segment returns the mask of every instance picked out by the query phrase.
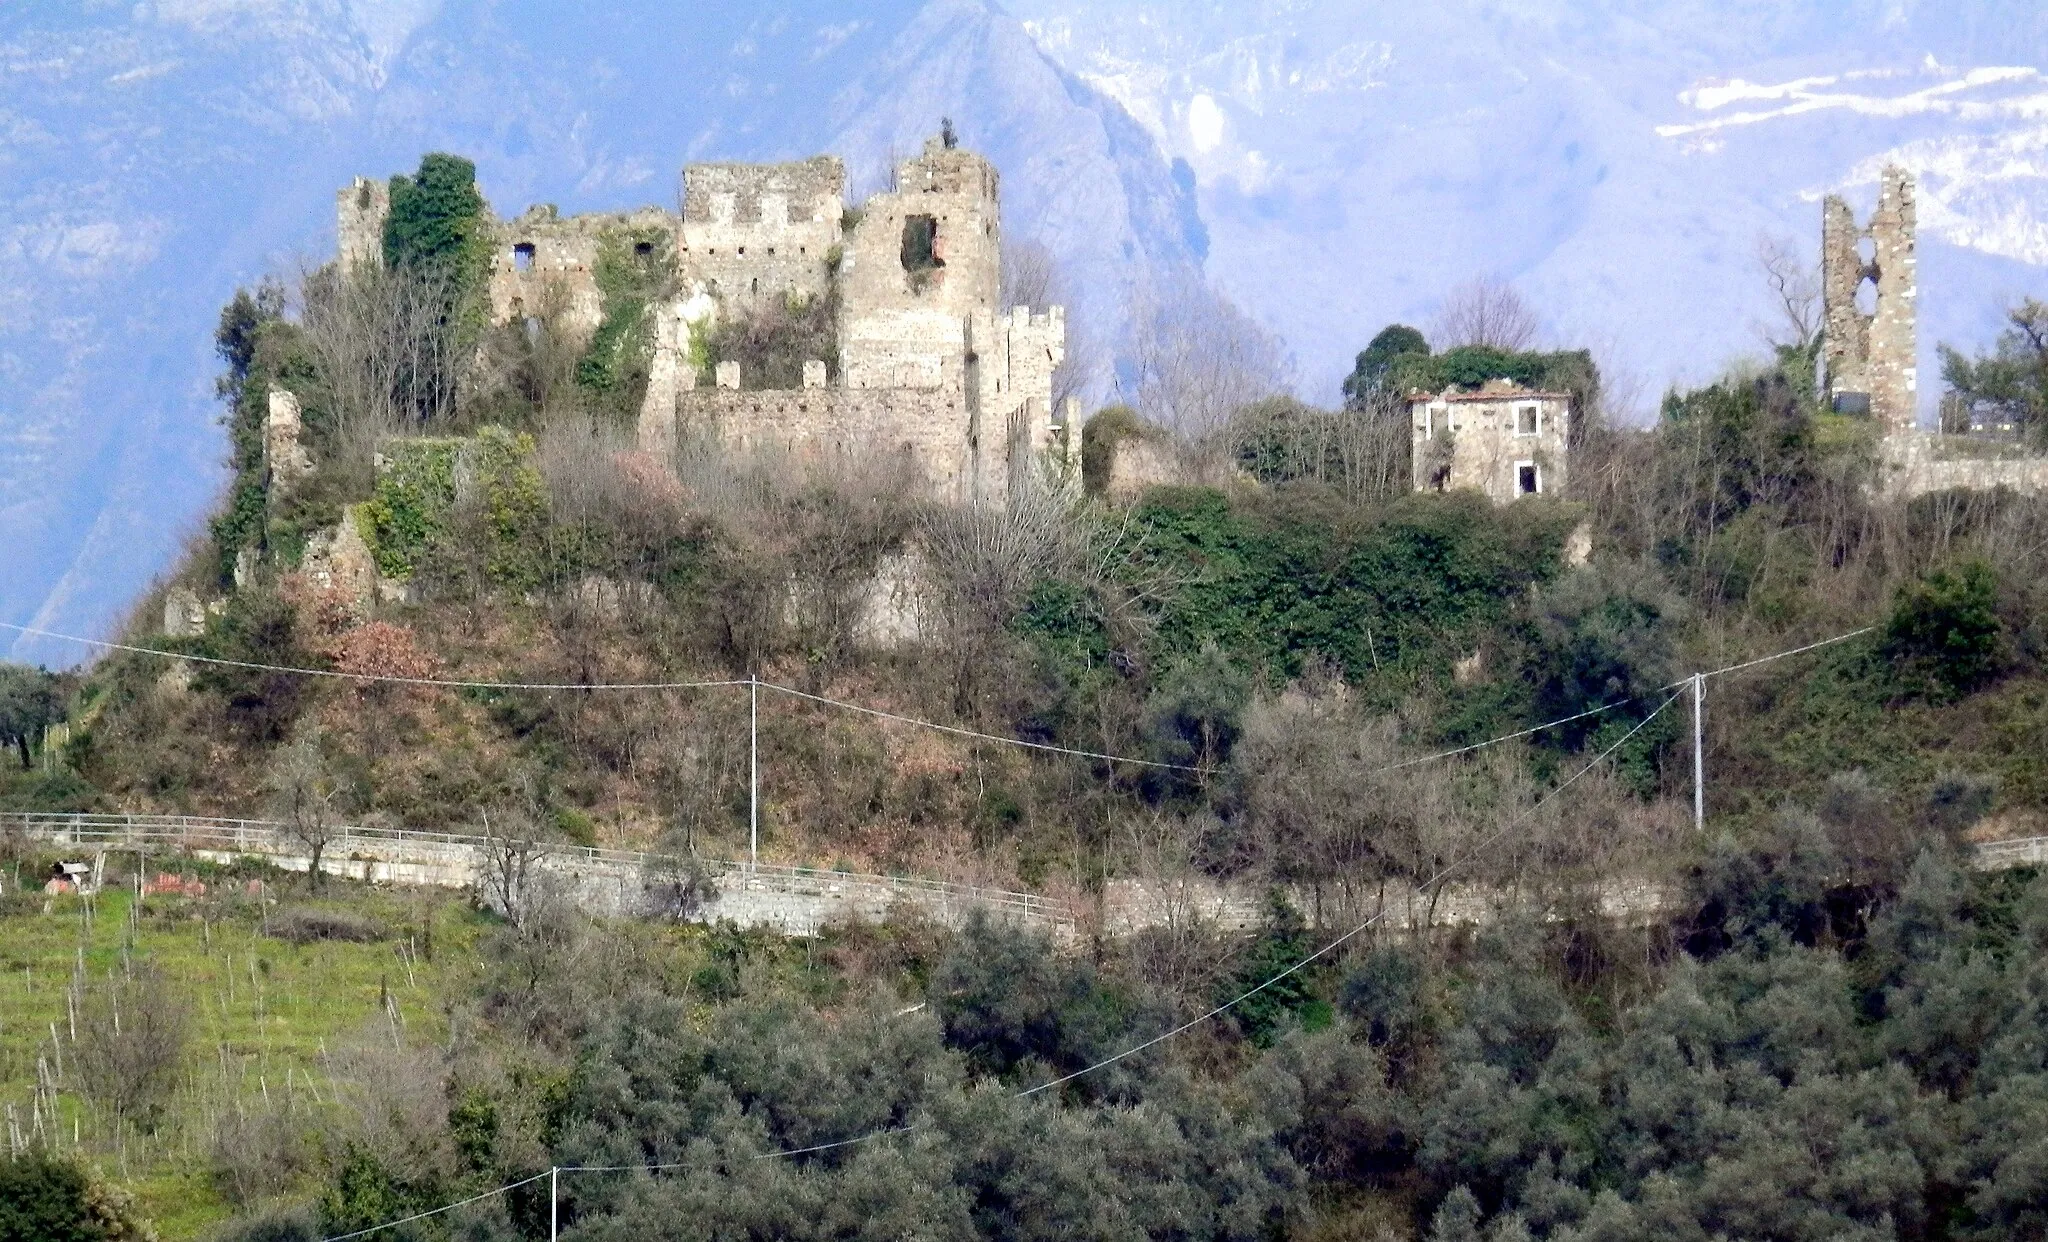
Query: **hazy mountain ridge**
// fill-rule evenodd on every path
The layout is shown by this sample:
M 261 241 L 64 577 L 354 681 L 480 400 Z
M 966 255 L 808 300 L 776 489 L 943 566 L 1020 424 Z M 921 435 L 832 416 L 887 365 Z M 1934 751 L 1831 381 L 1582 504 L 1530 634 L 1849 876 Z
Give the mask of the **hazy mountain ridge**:
M 1882 163 L 1897 159 L 1922 172 L 1925 375 L 1938 339 L 1980 340 L 1994 328 L 1999 297 L 2039 279 L 2048 199 L 2039 62 L 2048 59 L 2048 27 L 2039 13 L 2009 7 L 1979 14 L 1912 4 L 1485 6 L 1350 11 L 1278 0 L 1248 8 L 1189 11 L 1162 5 L 1075 6 L 1060 0 L 1018 0 L 1016 7 L 1050 55 L 1124 104 L 1170 154 L 1190 161 L 1216 242 L 1211 274 L 1286 335 L 1301 356 L 1310 394 L 1326 397 L 1364 334 L 1390 319 L 1425 320 L 1445 285 L 1480 272 L 1512 277 L 1541 302 L 1560 342 L 1593 344 L 1648 387 L 1703 378 L 1732 355 L 1761 347 L 1753 327 L 1769 313 L 1749 256 L 1760 231 L 1813 241 L 1820 195 L 1839 189 L 1868 199 Z M 1269 276 L 1289 256 L 1314 255 L 1283 282 Z

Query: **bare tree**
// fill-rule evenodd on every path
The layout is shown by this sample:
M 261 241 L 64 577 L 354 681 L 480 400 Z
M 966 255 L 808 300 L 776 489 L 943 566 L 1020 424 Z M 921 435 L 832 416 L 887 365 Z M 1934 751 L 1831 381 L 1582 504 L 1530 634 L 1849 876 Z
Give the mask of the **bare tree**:
M 495 815 L 486 809 L 482 814 L 482 857 L 480 861 L 480 880 L 486 902 L 501 913 L 515 930 L 523 925 L 541 897 L 535 865 L 550 849 L 540 824 L 539 812 L 529 788 L 522 799 L 500 807 Z
M 1483 347 L 1511 353 L 1526 351 L 1534 345 L 1539 333 L 1538 317 L 1515 288 L 1506 281 L 1493 277 L 1473 278 L 1454 287 L 1446 294 L 1429 334 L 1442 348 Z
M 1142 286 L 1131 299 L 1129 322 L 1129 355 L 1136 371 L 1132 389 L 1125 395 L 1146 420 L 1196 442 L 1212 440 L 1241 408 L 1288 388 L 1293 368 L 1281 340 L 1191 273 Z
M 1039 310 L 1056 305 L 1067 308 L 1065 353 L 1052 378 L 1052 405 L 1055 412 L 1063 409 L 1069 397 L 1087 404 L 1099 393 L 1105 369 L 1105 357 L 1099 341 L 1086 318 L 1079 314 L 1067 274 L 1051 249 L 1034 238 L 1004 239 L 1001 256 L 1001 306 L 1005 311 L 1020 306 Z
M 1761 232 L 1755 241 L 1754 258 L 1770 292 L 1774 311 L 1774 323 L 1758 327 L 1761 335 L 1772 347 L 1804 351 L 1811 347 L 1822 331 L 1821 278 L 1818 263 L 1803 253 L 1791 239 Z
M 274 754 L 265 781 L 273 814 L 279 819 L 287 836 L 308 851 L 310 884 L 317 891 L 321 885 L 323 852 L 342 829 L 338 804 L 342 785 L 324 750 L 322 735 L 317 726 L 310 726 Z
M 344 274 L 332 265 L 303 274 L 300 283 L 300 321 L 335 402 L 338 438 L 345 453 L 364 457 L 379 438 L 443 421 L 452 414 L 470 358 L 463 348 L 462 327 L 468 308 L 458 304 L 460 292 L 452 275 L 437 268 L 391 270 L 363 267 Z
M 124 973 L 111 973 L 103 984 L 85 991 L 73 1054 L 83 1094 L 115 1117 L 147 1131 L 154 1130 L 179 1083 L 190 1026 L 189 1005 L 182 990 L 153 966 L 143 965 Z
M 1406 403 L 1391 391 L 1375 390 L 1353 405 L 1337 411 L 1316 408 L 1289 397 L 1274 397 L 1247 407 L 1232 420 L 1227 438 L 1232 456 L 1258 478 L 1268 481 L 1309 479 L 1330 485 L 1355 500 L 1373 500 L 1397 495 L 1410 489 L 1412 440 Z

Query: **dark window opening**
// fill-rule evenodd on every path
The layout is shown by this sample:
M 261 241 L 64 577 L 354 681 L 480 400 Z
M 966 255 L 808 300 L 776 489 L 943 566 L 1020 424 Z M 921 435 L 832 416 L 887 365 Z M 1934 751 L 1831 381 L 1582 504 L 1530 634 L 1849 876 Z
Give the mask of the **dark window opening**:
M 758 278 L 753 278 L 750 282 L 750 292 L 754 294 L 759 294 L 759 282 Z
M 653 243 L 646 241 L 640 241 L 635 244 L 634 251 L 636 258 L 643 260 L 651 259 L 653 252 Z
M 937 218 L 931 215 L 913 214 L 905 217 L 900 252 L 901 265 L 908 275 L 913 289 L 921 290 L 929 282 L 932 273 L 945 266 L 940 251 Z
M 512 254 L 514 269 L 520 271 L 528 271 L 532 269 L 535 257 L 535 246 L 531 243 L 518 243 L 513 247 Z
M 1539 490 L 1538 468 L 1532 464 L 1519 464 L 1517 468 L 1517 495 L 1535 495 Z
M 772 257 L 776 255 L 776 247 L 770 246 L 767 250 L 768 255 Z

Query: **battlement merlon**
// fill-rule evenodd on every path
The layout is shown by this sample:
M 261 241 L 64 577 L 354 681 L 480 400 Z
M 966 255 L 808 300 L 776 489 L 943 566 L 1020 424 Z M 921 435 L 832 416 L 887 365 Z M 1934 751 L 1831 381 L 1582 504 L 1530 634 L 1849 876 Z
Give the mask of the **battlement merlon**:
M 691 164 L 683 169 L 679 203 L 684 224 L 794 225 L 830 223 L 836 230 L 844 209 L 845 169 L 838 157 L 819 156 L 805 161 L 771 164 L 723 162 Z

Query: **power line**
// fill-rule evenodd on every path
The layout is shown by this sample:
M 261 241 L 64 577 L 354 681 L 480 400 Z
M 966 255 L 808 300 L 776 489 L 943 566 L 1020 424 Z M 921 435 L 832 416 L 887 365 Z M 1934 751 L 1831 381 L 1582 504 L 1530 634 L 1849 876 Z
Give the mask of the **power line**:
M 1878 626 L 1867 626 L 1849 632 L 1795 648 L 1705 672 L 1700 676 L 1711 677 L 1726 674 L 1818 649 L 1875 631 Z M 1675 689 L 1683 686 L 1685 682 L 1681 681 L 1662 688 Z
M 1107 1067 L 1186 1032 L 1218 1016 L 1298 972 L 1376 924 L 1384 916 L 1382 910 L 1289 967 L 1196 1018 L 1068 1074 L 1014 1093 L 1012 1098 L 1028 1098 Z M 1433 887 L 1481 853 L 1609 757 L 1680 696 L 1673 694 L 1615 743 L 1482 840 L 1439 868 L 1420 888 Z M 625 1165 L 559 1166 L 458 1202 L 351 1233 L 324 1239 L 320 1242 L 342 1242 L 470 1204 L 559 1173 L 658 1172 L 685 1167 L 682 1161 Z M 918 1130 L 915 1123 L 878 1130 L 848 1139 L 752 1155 L 753 1160 L 786 1158 L 847 1147 Z
M 426 1218 L 490 1198 L 550 1176 L 549 1170 L 446 1205 L 352 1232 L 325 1238 L 320 1242 L 342 1242 Z
M 101 648 L 178 660 L 258 671 L 370 683 L 395 684 L 456 689 L 486 689 L 544 691 L 587 691 L 610 690 L 635 691 L 701 689 L 748 685 L 745 679 L 683 682 L 607 683 L 544 683 L 476 681 L 359 673 L 220 658 L 79 637 L 0 621 L 0 628 Z
M 1376 924 L 1384 915 L 1383 909 L 1281 972 L 1199 1016 L 1150 1039 L 1083 1068 L 1017 1093 L 1018 1098 L 1027 1097 L 1092 1073 L 1181 1034 L 1220 1015 L 1297 972 Z M 1437 884 L 1565 790 L 1594 767 L 1604 761 L 1679 697 L 1675 693 L 1594 759 L 1481 841 L 1438 869 L 1420 888 L 1425 890 Z
M 934 723 L 805 692 L 767 682 L 760 682 L 762 687 L 803 699 L 886 720 L 894 721 L 959 736 L 996 742 L 1047 752 L 1133 765 L 1200 773 L 1207 773 L 1213 769 L 1083 750 L 984 733 L 960 727 Z

